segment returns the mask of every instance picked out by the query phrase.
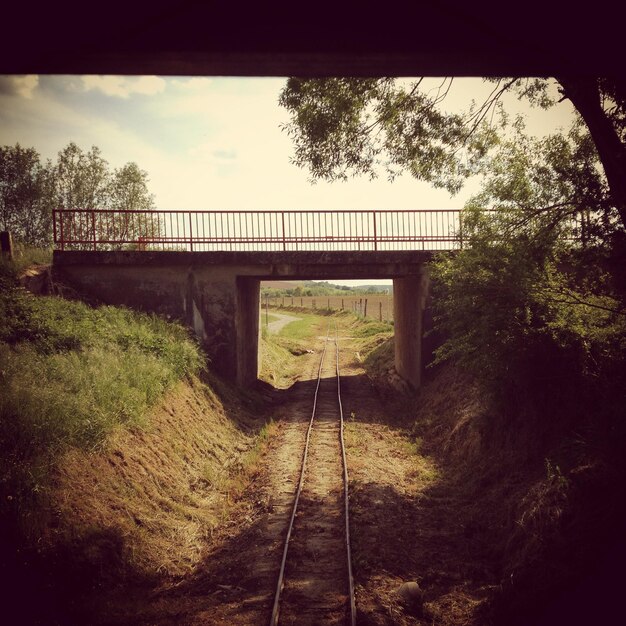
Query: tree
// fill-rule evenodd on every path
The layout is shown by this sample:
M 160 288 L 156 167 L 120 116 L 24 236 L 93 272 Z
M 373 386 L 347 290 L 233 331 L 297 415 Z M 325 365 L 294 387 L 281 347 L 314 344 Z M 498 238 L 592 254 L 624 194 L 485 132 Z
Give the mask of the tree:
M 460 189 L 463 179 L 472 172 L 477 159 L 483 156 L 493 139 L 493 134 L 483 127 L 472 133 L 467 132 L 467 120 L 461 115 L 443 113 L 437 108 L 445 97 L 449 86 L 433 96 L 420 92 L 420 79 L 410 87 L 399 84 L 393 79 L 365 79 L 345 78 L 311 79 L 290 78 L 280 96 L 279 103 L 292 113 L 292 122 L 284 127 L 296 145 L 294 163 L 301 167 L 308 166 L 314 179 L 346 179 L 349 173 L 377 177 L 383 170 L 391 180 L 404 169 L 416 177 L 456 193 Z
M 107 236 L 112 239 L 120 241 L 127 241 L 132 240 L 139 241 L 157 238 L 160 234 L 160 226 L 157 221 L 142 213 L 131 215 L 127 212 L 146 211 L 154 209 L 154 196 L 149 193 L 147 185 L 148 177 L 147 172 L 140 169 L 136 163 L 131 162 L 115 170 L 112 176 L 109 191 L 109 208 L 126 213 L 115 215 L 114 223 L 108 222 Z
M 555 105 L 555 100 L 547 96 L 547 79 L 496 79 L 492 94 L 478 107 L 473 106 L 463 115 L 446 114 L 438 110 L 450 88 L 452 80 L 443 81 L 439 92 L 433 96 L 420 92 L 421 78 L 408 85 L 391 78 L 371 79 L 338 78 L 326 79 L 290 78 L 280 96 L 280 104 L 291 112 L 291 122 L 284 127 L 294 141 L 296 165 L 310 168 L 313 178 L 345 178 L 348 173 L 377 176 L 381 168 L 392 178 L 400 171 L 407 171 L 417 178 L 454 192 L 459 190 L 465 176 L 473 173 L 478 162 L 494 144 L 494 134 L 484 123 L 498 106 L 504 93 L 510 90 L 534 104 L 545 107 Z M 556 77 L 562 97 L 570 99 L 589 130 L 605 172 L 613 203 L 620 213 L 622 225 L 626 226 L 626 83 L 606 78 Z
M 71 142 L 59 152 L 54 170 L 56 198 L 56 208 L 83 210 L 106 208 L 109 198 L 111 177 L 107 163 L 101 155 L 99 148 L 93 146 L 86 154 L 75 142 Z M 81 242 L 73 246 L 87 249 L 93 246 L 94 238 L 102 239 L 94 214 L 76 213 L 62 216 L 61 230 L 65 239 Z M 107 233 L 103 238 L 109 238 Z
M 59 153 L 54 171 L 56 187 L 56 195 L 59 208 L 86 210 L 107 210 L 122 211 L 126 213 L 105 213 L 96 220 L 96 213 L 68 215 L 64 220 L 64 233 L 71 233 L 72 238 L 83 242 L 75 245 L 88 248 L 93 245 L 94 235 L 103 245 L 118 249 L 125 242 L 136 241 L 143 246 L 145 240 L 157 238 L 161 232 L 158 222 L 141 213 L 154 208 L 154 198 L 147 188 L 148 176 L 135 162 L 130 162 L 112 172 L 98 147 L 94 146 L 86 153 L 72 141 Z
M 626 311 L 616 294 L 614 281 L 605 268 L 618 215 L 598 166 L 598 157 L 588 133 L 578 125 L 567 136 L 555 135 L 539 140 L 525 136 L 520 125 L 513 137 L 501 143 L 496 151 L 483 164 L 484 183 L 482 191 L 468 202 L 463 212 L 464 234 L 470 246 L 454 254 L 440 256 L 432 265 L 437 327 L 447 339 L 437 352 L 439 361 L 452 357 L 479 375 L 485 384 L 505 395 L 513 388 L 545 388 L 546 382 L 559 377 L 559 386 L 565 389 L 565 379 L 576 385 L 582 375 L 597 381 L 600 372 L 623 360 Z M 581 241 L 581 223 L 587 230 Z
M 613 202 L 620 214 L 622 223 L 626 227 L 626 82 L 608 79 L 558 77 L 563 96 L 570 99 L 585 122 L 597 149 L 611 192 Z
M 158 221 L 136 212 L 153 210 L 154 198 L 147 188 L 148 176 L 136 163 L 130 162 L 112 172 L 98 147 L 94 146 L 87 152 L 71 141 L 58 155 L 55 163 L 48 161 L 42 166 L 39 155 L 33 148 L 24 149 L 20 145 L 0 147 L 0 228 L 11 231 L 18 240 L 34 246 L 48 246 L 52 239 L 52 212 L 54 208 L 86 210 L 90 212 L 64 216 L 62 224 L 56 224 L 66 238 L 81 242 L 74 246 L 85 248 L 93 247 L 94 231 L 97 240 L 111 243 L 115 247 L 120 247 L 120 241 L 139 241 L 158 237 L 160 232 Z M 98 220 L 92 212 L 103 209 L 123 210 L 133 213 L 120 215 L 104 214 Z
M 39 155 L 33 148 L 23 148 L 18 143 L 14 146 L 0 147 L 0 229 L 11 231 L 17 239 L 34 246 L 48 246 L 51 240 L 51 209 L 53 201 L 52 177 L 50 164 L 42 166 Z
M 120 168 L 115 170 L 110 185 L 110 196 L 109 205 L 112 209 L 129 211 L 150 210 L 154 209 L 154 196 L 149 193 L 147 185 L 148 179 L 148 173 L 140 169 L 135 162 L 130 162 Z
M 58 153 L 54 174 L 56 186 L 57 208 L 74 209 L 86 209 L 105 208 L 108 204 L 111 179 L 107 161 L 101 156 L 100 148 L 94 146 L 86 153 L 72 141 Z

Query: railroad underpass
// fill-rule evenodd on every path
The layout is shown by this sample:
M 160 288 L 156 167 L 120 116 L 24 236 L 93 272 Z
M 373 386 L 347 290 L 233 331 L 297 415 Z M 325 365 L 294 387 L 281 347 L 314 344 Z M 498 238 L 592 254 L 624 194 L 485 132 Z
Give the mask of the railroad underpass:
M 436 252 L 463 247 L 461 214 L 459 210 L 238 211 L 169 211 L 69 210 L 54 210 L 54 270 L 63 280 L 101 302 L 164 315 L 189 325 L 203 344 L 215 371 L 245 387 L 255 382 L 258 376 L 260 281 L 269 280 L 392 279 L 395 334 L 395 366 L 397 373 L 415 388 L 421 386 L 423 321 L 428 294 L 428 262 Z
M 434 254 L 429 251 L 260 251 L 212 252 L 127 250 L 123 251 L 57 250 L 54 254 L 54 267 L 57 275 L 83 293 L 108 304 L 121 305 L 178 319 L 192 328 L 204 346 L 214 369 L 245 387 L 257 381 L 259 366 L 259 331 L 260 281 L 271 280 L 393 279 L 395 342 L 395 366 L 398 373 L 416 389 L 421 384 L 423 316 L 428 294 L 428 274 L 425 264 Z

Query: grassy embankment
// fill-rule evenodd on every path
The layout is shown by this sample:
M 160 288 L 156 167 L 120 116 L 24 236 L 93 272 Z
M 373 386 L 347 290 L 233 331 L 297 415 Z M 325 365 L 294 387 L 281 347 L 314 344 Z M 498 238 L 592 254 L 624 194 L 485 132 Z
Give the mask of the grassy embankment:
M 421 452 L 437 460 L 443 480 L 438 488 L 455 502 L 458 525 L 464 529 L 468 548 L 475 551 L 476 559 L 458 569 L 460 575 L 478 586 L 481 579 L 475 575 L 481 567 L 492 574 L 483 578 L 483 584 L 494 585 L 483 619 L 495 624 L 548 624 L 556 616 L 567 616 L 568 623 L 589 623 L 593 616 L 606 615 L 606 610 L 596 598 L 602 598 L 601 587 L 610 587 L 615 565 L 607 551 L 606 538 L 615 534 L 623 515 L 624 503 L 619 494 L 624 483 L 624 464 L 613 457 L 599 432 L 571 429 L 555 412 L 538 412 L 531 396 L 505 407 L 495 402 L 468 373 L 451 363 L 430 373 L 416 401 L 412 434 Z M 582 589 L 586 589 L 584 598 L 575 601 Z M 615 549 L 624 551 L 612 539 Z
M 0 563 L 15 584 L 14 597 L 17 607 L 23 594 L 42 594 L 39 610 L 25 601 L 23 607 L 70 619 L 65 612 L 83 594 L 106 582 L 109 587 L 133 580 L 182 575 L 198 563 L 206 541 L 225 522 L 251 480 L 274 427 L 254 417 L 260 407 L 253 396 L 239 394 L 204 370 L 204 356 L 183 326 L 125 309 L 105 306 L 91 307 L 79 301 L 32 295 L 18 286 L 16 276 L 25 263 L 3 263 L 0 270 L 0 519 L 3 541 Z M 28 623 L 27 609 L 21 617 Z
M 497 401 L 470 375 L 452 362 L 426 371 L 423 386 L 414 400 L 398 398 L 399 412 L 413 415 L 408 445 L 414 445 L 418 456 L 433 458 L 440 474 L 434 488 L 451 498 L 457 519 L 478 559 L 459 565 L 459 575 L 477 586 L 496 583 L 482 618 L 498 624 L 549 623 L 557 615 L 580 620 L 571 623 L 587 623 L 595 617 L 607 617 L 615 603 L 611 598 L 624 545 L 619 538 L 625 511 L 622 496 L 626 473 L 620 447 L 621 434 L 614 428 L 610 431 L 592 403 L 583 396 L 579 399 L 590 419 L 573 426 L 566 404 L 560 409 L 529 389 L 526 397 Z M 393 364 L 393 340 L 377 336 L 372 350 L 364 349 L 364 365 L 370 375 L 384 390 Z M 481 567 L 492 574 L 482 579 L 475 574 Z M 584 588 L 584 603 L 576 600 Z M 392 392 L 385 395 L 394 403 Z
M 424 384 L 414 399 L 391 393 L 385 394 L 400 414 L 411 415 L 407 445 L 413 445 L 418 455 L 434 459 L 440 472 L 436 488 L 447 494 L 457 506 L 458 521 L 482 561 L 470 563 L 462 574 L 468 581 L 476 578 L 476 568 L 483 567 L 499 580 L 486 611 L 497 624 L 524 623 L 548 615 L 564 614 L 584 620 L 608 613 L 601 603 L 609 598 L 619 558 L 626 548 L 618 539 L 624 515 L 623 487 L 626 475 L 621 448 L 621 430 L 608 426 L 594 401 L 582 394 L 559 407 L 556 401 L 546 402 L 539 390 L 528 389 L 525 397 L 496 399 L 462 368 L 451 362 L 425 371 Z M 393 338 L 381 328 L 356 323 L 352 335 L 362 337 L 361 353 L 367 373 L 383 391 L 393 376 Z M 581 403 L 578 410 L 589 418 L 574 425 L 569 412 L 571 402 Z M 573 609 L 571 604 L 582 588 L 590 592 L 585 604 Z M 607 395 L 606 404 L 617 401 Z M 483 584 L 493 583 L 485 577 Z

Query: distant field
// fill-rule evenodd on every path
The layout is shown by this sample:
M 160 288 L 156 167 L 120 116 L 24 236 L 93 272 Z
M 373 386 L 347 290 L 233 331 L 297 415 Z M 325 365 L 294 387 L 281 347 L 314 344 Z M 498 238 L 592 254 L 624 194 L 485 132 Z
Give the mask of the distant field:
M 293 289 L 297 287 L 302 285 L 302 281 L 270 281 L 262 280 L 261 283 L 261 287 L 273 288 L 276 289 Z
M 393 321 L 393 296 L 385 294 L 379 295 L 324 296 L 311 296 L 293 297 L 289 296 L 269 298 L 270 307 L 292 306 L 301 307 L 313 310 L 318 309 L 349 310 L 375 320 Z

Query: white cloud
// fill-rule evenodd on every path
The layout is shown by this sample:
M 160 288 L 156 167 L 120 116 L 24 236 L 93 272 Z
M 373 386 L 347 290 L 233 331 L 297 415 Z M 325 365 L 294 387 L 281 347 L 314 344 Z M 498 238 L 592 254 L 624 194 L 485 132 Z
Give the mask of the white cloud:
M 188 77 L 182 78 L 171 79 L 171 83 L 175 86 L 187 91 L 203 89 L 207 87 L 212 83 L 212 79 L 207 77 Z
M 38 75 L 15 75 L 11 76 L 0 76 L 0 93 L 11 95 L 17 95 L 23 98 L 29 99 L 33 99 L 33 93 L 39 83 L 39 79 Z
M 206 142 L 195 145 L 189 149 L 189 156 L 195 160 L 203 160 L 204 162 L 219 161 L 234 161 L 237 157 L 237 151 L 233 148 L 211 142 Z
M 97 144 L 113 168 L 133 160 L 150 175 L 149 189 L 156 195 L 157 206 L 164 209 L 340 209 L 459 208 L 478 187 L 478 181 L 470 181 L 461 194 L 455 197 L 404 175 L 391 184 L 383 178 L 372 182 L 363 177 L 333 184 L 323 181 L 310 186 L 308 172 L 289 164 L 294 149 L 289 138 L 278 126 L 288 120 L 288 113 L 276 104 L 284 79 L 223 79 L 102 76 L 42 78 L 41 88 L 31 87 L 31 100 L 16 100 L 17 87 L 31 85 L 33 81 L 9 82 L 0 76 L 0 144 L 17 142 L 38 149 L 43 157 L 55 158 L 57 152 L 72 139 L 85 149 Z M 110 97 L 126 99 L 122 109 L 135 115 L 108 115 L 110 100 L 103 98 L 97 109 L 74 106 L 75 91 L 96 90 Z M 457 106 L 467 105 L 470 97 L 480 98 L 486 85 L 475 79 L 458 79 Z M 557 114 L 563 115 L 564 103 L 547 112 L 533 110 L 533 116 L 550 117 L 552 129 L 558 126 Z M 130 99 L 131 94 L 160 94 L 155 98 Z M 56 89 L 45 89 L 47 81 L 58 81 Z M 118 101 L 111 111 L 120 111 Z
M 157 76 L 146 76 L 134 77 L 118 76 L 86 75 L 81 77 L 82 88 L 84 91 L 97 90 L 108 96 L 123 98 L 129 98 L 132 94 L 149 95 L 155 95 L 164 91 L 166 86 L 166 80 Z

